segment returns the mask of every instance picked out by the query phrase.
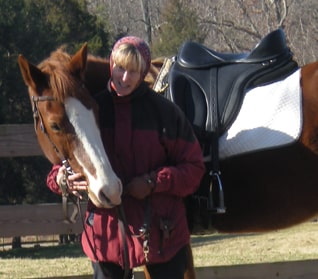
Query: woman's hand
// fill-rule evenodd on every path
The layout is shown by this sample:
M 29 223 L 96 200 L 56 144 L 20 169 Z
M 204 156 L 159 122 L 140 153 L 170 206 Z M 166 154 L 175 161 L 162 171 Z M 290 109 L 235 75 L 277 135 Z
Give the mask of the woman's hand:
M 65 172 L 66 170 L 65 166 L 61 166 L 58 171 L 56 178 L 57 183 L 61 188 L 62 190 L 62 186 L 65 181 L 67 186 L 66 191 L 69 193 L 71 193 L 77 197 L 81 199 L 82 199 L 82 194 L 81 196 L 80 191 L 87 191 L 88 189 L 88 183 L 84 178 L 83 180 L 84 175 L 80 173 L 76 173 L 65 176 Z M 66 181 L 63 180 L 67 179 L 66 180 Z
M 137 199 L 143 199 L 152 193 L 155 187 L 155 181 L 150 175 L 146 174 L 145 175 L 139 176 L 132 179 L 125 187 L 125 193 L 126 193 Z

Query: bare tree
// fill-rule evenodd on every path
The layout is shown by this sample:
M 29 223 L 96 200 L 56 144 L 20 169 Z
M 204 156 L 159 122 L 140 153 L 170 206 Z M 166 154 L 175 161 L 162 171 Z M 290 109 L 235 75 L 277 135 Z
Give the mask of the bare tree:
M 245 52 L 251 50 L 266 34 L 280 27 L 284 29 L 287 39 L 288 44 L 294 53 L 296 59 L 300 64 L 304 64 L 317 60 L 318 46 L 317 42 L 318 38 L 318 4 L 317 0 L 305 0 L 303 1 L 293 0 L 203 0 L 199 1 L 195 0 L 179 0 L 187 8 L 192 8 L 197 11 L 200 27 L 206 35 L 205 39 L 203 43 L 209 47 L 221 52 Z M 107 16 L 114 34 L 132 34 L 137 35 L 147 40 L 150 44 L 157 39 L 158 34 L 157 30 L 164 24 L 161 14 L 170 1 L 168 0 L 87 0 L 92 6 L 99 7 L 98 12 L 103 8 Z
M 147 39 L 146 39 L 148 43 L 151 43 L 152 41 L 152 34 L 151 21 L 150 17 L 149 6 L 148 7 L 149 1 L 147 0 L 140 0 L 142 9 L 143 18 L 145 29 Z
M 317 30 L 318 26 L 317 15 L 318 3 L 313 0 L 309 0 L 300 2 L 295 0 L 234 0 L 224 1 L 218 0 L 210 1 L 204 0 L 199 3 L 193 0 L 192 3 L 199 11 L 202 28 L 207 31 L 207 36 L 205 40 L 205 44 L 216 50 L 221 51 L 237 52 L 248 51 L 252 48 L 267 34 L 271 31 L 280 27 L 283 28 L 286 34 L 288 44 L 294 53 L 297 61 L 302 64 L 317 60 Z

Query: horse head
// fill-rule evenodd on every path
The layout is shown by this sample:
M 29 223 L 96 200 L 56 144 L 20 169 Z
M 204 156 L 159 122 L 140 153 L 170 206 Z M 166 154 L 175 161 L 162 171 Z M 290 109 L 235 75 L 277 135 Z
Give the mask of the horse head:
M 121 204 L 122 183 L 113 170 L 104 149 L 98 124 L 98 106 L 84 85 L 84 75 L 87 57 L 87 43 L 72 57 L 60 48 L 52 53 L 50 57 L 36 66 L 30 63 L 20 54 L 18 61 L 22 76 L 28 90 L 33 109 L 35 129 L 38 141 L 46 157 L 54 164 L 61 164 L 62 160 L 66 161 L 74 171 L 83 173 L 89 185 L 88 196 L 96 206 L 108 208 Z

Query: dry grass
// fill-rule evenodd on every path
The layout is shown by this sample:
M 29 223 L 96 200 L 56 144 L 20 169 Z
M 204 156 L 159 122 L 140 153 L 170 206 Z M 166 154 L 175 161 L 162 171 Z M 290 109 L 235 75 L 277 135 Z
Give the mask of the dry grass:
M 195 266 L 215 266 L 226 265 L 245 264 L 299 260 L 318 259 L 318 223 L 314 222 L 309 222 L 287 229 L 268 233 L 258 234 L 215 234 L 207 236 L 197 236 L 192 238 L 192 243 L 195 262 Z
M 195 266 L 212 266 L 229 265 L 299 260 L 318 259 L 318 223 L 309 222 L 304 224 L 287 229 L 269 233 L 259 234 L 214 234 L 202 236 L 192 236 L 192 243 L 195 262 Z M 13 251 L 4 251 L 0 252 L 0 278 L 29 278 L 69 276 L 70 275 L 86 275 L 92 273 L 90 262 L 84 255 L 79 244 L 74 244 L 70 245 L 65 245 L 35 248 L 25 248 Z

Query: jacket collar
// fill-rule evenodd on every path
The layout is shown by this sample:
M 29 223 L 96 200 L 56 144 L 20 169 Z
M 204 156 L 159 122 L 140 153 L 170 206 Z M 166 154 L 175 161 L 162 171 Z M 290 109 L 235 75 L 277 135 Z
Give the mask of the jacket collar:
M 124 103 L 131 102 L 139 98 L 144 95 L 147 91 L 147 86 L 145 82 L 141 82 L 141 84 L 130 94 L 126 96 L 118 96 L 115 91 L 114 91 L 110 85 L 110 82 L 108 82 L 107 87 L 108 90 L 107 90 L 111 95 L 113 98 L 114 102 L 119 103 Z

